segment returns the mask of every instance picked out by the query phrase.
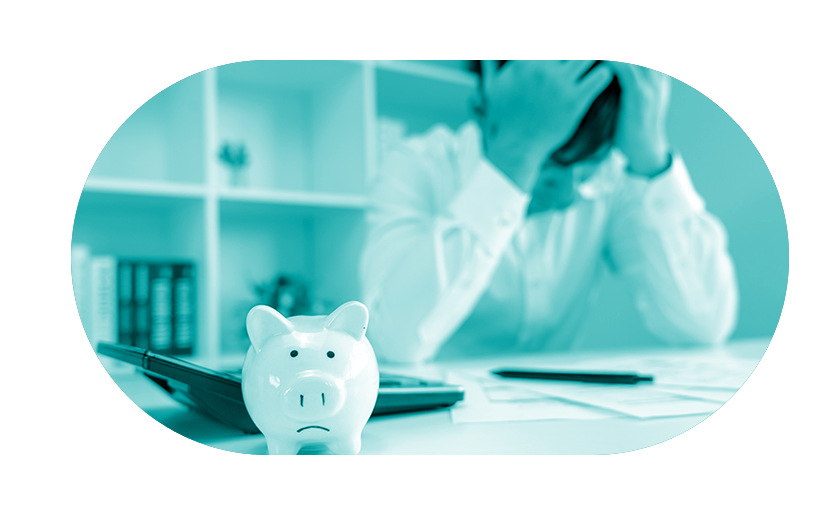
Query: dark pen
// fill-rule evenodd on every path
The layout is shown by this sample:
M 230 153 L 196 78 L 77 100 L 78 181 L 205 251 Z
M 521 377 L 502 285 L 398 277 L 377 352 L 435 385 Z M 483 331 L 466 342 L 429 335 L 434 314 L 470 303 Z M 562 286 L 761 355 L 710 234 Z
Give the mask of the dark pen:
M 641 382 L 653 382 L 652 376 L 641 376 L 634 374 L 598 373 L 572 372 L 539 371 L 531 370 L 503 370 L 501 369 L 492 371 L 493 374 L 506 378 L 533 379 L 545 380 L 566 381 L 609 384 L 635 384 Z

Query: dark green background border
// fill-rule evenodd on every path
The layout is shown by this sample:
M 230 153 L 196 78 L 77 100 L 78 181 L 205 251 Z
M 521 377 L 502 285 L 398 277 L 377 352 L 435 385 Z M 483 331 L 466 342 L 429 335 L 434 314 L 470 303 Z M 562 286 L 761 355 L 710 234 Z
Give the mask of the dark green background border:
M 133 7 L 40 6 L 26 11 L 4 6 L 0 16 L 2 64 L 3 228 L 4 471 L 15 480 L 5 480 L 4 503 L 35 512 L 81 508 L 99 512 L 140 513 L 181 510 L 289 513 L 296 510 L 372 510 L 406 513 L 491 509 L 513 513 L 541 509 L 679 513 L 811 510 L 828 499 L 828 488 L 836 485 L 835 398 L 829 400 L 837 337 L 827 326 L 836 319 L 828 270 L 836 277 L 837 164 L 827 154 L 836 144 L 836 96 L 833 15 L 798 1 L 794 12 L 769 7 L 741 8 L 734 3 L 619 7 L 602 3 L 544 6 L 519 1 L 462 8 L 450 2 L 366 3 L 367 8 L 317 5 L 306 11 L 276 3 L 258 7 L 206 2 L 188 8 L 148 1 Z M 158 91 L 189 74 L 226 62 L 247 59 L 331 57 L 437 58 L 488 57 L 600 57 L 630 61 L 656 68 L 691 84 L 721 105 L 753 139 L 773 174 L 786 210 L 791 247 L 788 299 L 773 344 L 751 380 L 719 412 L 683 436 L 643 451 L 608 457 L 247 457 L 203 448 L 163 428 L 126 400 L 90 353 L 74 307 L 70 282 L 69 247 L 74 209 L 86 175 L 108 138 L 134 109 Z

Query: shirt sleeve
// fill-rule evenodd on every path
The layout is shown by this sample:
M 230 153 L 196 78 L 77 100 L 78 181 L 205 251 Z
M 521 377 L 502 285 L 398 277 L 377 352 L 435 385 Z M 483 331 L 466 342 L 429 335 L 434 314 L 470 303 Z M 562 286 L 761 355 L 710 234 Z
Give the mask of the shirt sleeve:
M 727 249 L 727 234 L 719 220 L 705 210 L 705 203 L 695 190 L 682 159 L 676 155 L 669 170 L 650 180 L 629 174 L 616 202 L 609 227 L 607 255 L 613 267 L 628 283 L 639 311 L 649 330 L 667 342 L 677 344 L 685 343 L 715 345 L 725 342 L 733 330 L 737 316 L 738 294 L 734 268 Z
M 476 159 L 470 171 L 459 170 L 460 162 L 447 153 L 426 153 L 407 147 L 400 147 L 389 154 L 382 164 L 379 178 L 372 192 L 372 207 L 368 214 L 368 232 L 361 263 L 363 299 L 370 311 L 371 317 L 368 334 L 377 356 L 387 361 L 416 362 L 432 358 L 443 344 L 465 321 L 486 289 L 505 249 L 523 222 L 525 209 L 531 198 L 484 158 Z

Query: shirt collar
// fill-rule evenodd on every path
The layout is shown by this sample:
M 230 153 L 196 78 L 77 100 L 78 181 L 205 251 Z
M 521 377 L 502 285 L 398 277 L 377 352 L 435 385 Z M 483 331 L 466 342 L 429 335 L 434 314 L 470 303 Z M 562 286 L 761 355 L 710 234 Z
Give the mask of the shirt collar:
M 584 166 L 591 166 L 596 167 L 595 172 L 586 180 L 578 186 L 578 194 L 582 199 L 591 200 L 598 200 L 611 193 L 616 187 L 619 182 L 624 166 L 626 159 L 618 150 L 612 149 L 604 160 L 598 163 Z

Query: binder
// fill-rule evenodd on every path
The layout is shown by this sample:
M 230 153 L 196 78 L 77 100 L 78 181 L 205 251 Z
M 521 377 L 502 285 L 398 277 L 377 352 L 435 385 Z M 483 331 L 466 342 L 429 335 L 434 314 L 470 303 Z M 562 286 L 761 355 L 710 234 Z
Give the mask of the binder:
M 196 328 L 195 265 L 188 263 L 173 264 L 173 323 L 172 354 L 184 355 L 192 353 L 196 340 Z
M 156 263 L 150 265 L 149 270 L 148 290 L 149 294 L 149 349 L 158 353 L 168 353 L 172 351 L 173 345 L 173 305 L 172 301 L 173 293 L 173 266 L 167 263 Z

